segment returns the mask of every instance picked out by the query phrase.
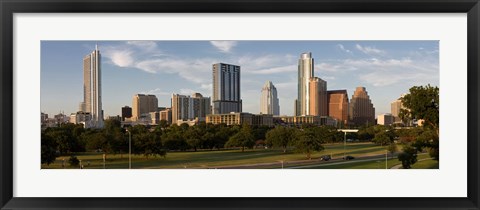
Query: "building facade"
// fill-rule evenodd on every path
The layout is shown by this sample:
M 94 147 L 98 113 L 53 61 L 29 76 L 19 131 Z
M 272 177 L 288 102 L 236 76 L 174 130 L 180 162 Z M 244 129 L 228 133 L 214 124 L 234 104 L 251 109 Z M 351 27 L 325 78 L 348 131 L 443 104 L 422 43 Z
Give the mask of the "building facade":
M 402 123 L 402 121 L 400 117 L 400 113 L 402 108 L 404 108 L 403 104 L 402 103 L 402 99 L 405 94 L 402 94 L 400 97 L 392 102 L 391 103 L 391 113 L 394 118 L 394 123 Z
M 308 53 L 302 53 L 298 62 L 298 93 L 296 101 L 295 108 L 296 116 L 301 116 L 310 115 L 310 87 L 309 83 L 311 78 L 313 78 L 314 74 L 314 58 L 313 60 L 312 55 L 309 51 Z
M 375 124 L 375 109 L 368 94 L 365 87 L 357 87 L 350 101 L 349 110 L 349 120 L 358 126 L 363 125 L 370 125 Z
M 80 108 L 79 106 L 81 112 L 86 112 L 90 113 L 92 117 L 91 122 L 93 127 L 102 128 L 104 123 L 103 113 L 102 106 L 102 92 L 101 85 L 102 87 L 101 78 L 101 55 L 97 45 L 95 49 L 92 53 L 86 55 L 83 59 L 83 69 L 84 87 L 83 85 L 84 93 L 84 101 L 80 103 Z
M 198 121 L 205 121 L 205 117 L 209 114 L 211 109 L 210 102 L 211 101 L 210 97 L 204 97 L 199 93 L 194 93 L 192 96 L 188 96 L 176 94 L 172 94 L 172 122 L 178 124 L 179 121 L 183 121 L 192 120 L 198 118 Z
M 206 122 L 207 123 L 218 124 L 235 125 L 239 125 L 246 124 L 260 126 L 273 126 L 273 117 L 272 115 L 262 114 L 257 115 L 249 113 L 235 113 L 231 112 L 233 113 L 223 114 L 213 114 L 207 115 Z
M 391 114 L 381 114 L 383 115 L 378 115 L 377 118 L 377 124 L 382 125 L 390 125 L 394 124 L 394 116 Z
M 329 116 L 335 119 L 340 123 L 344 125 L 348 125 L 348 110 L 349 104 L 348 95 L 346 90 L 330 90 L 332 91 L 327 91 L 328 103 L 328 116 Z
M 262 89 L 260 103 L 260 114 L 280 115 L 280 110 L 279 101 L 276 88 L 271 81 L 267 81 L 263 87 Z
M 122 112 L 121 119 L 123 121 L 125 121 L 125 118 L 131 118 L 132 116 L 132 108 L 128 106 L 125 106 L 121 108 L 121 114 Z
M 150 112 L 154 112 L 157 111 L 158 107 L 158 100 L 156 96 L 154 95 L 137 94 L 133 96 L 132 103 L 132 118 L 131 116 L 132 121 L 141 121 L 142 118 L 148 118 Z
M 337 126 L 337 120 L 331 117 L 325 116 L 314 116 L 311 115 L 307 116 L 284 116 L 274 117 L 282 124 L 292 127 L 300 127 L 305 124 L 309 124 L 317 126 L 327 125 L 332 126 Z
M 230 64 L 218 63 L 213 65 L 213 94 L 212 99 L 213 107 L 212 114 L 221 114 L 233 112 L 242 112 L 242 103 L 240 91 L 240 66 L 232 65 Z
M 315 116 L 328 116 L 328 101 L 327 86 L 327 82 L 317 77 L 314 77 L 310 79 L 309 87 L 310 91 L 309 103 L 310 103 L 309 107 L 310 109 L 309 114 Z
M 172 122 L 172 110 L 171 108 L 167 108 L 164 110 L 160 111 L 160 120 L 164 120 L 168 123 L 166 124 L 171 124 Z

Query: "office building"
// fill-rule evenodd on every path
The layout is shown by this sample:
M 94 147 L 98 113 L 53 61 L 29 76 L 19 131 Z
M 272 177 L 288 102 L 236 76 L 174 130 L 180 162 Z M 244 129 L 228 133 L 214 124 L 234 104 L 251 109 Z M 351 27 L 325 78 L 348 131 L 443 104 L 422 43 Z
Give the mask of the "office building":
M 394 116 L 391 114 L 381 114 L 383 115 L 378 115 L 377 118 L 377 124 L 382 125 L 392 125 L 394 122 Z
M 144 118 L 148 118 L 150 112 L 154 112 L 157 111 L 158 107 L 158 100 L 156 96 L 154 95 L 137 94 L 133 96 L 132 107 L 132 121 L 141 121 L 143 117 Z
M 348 108 L 349 104 L 347 91 L 345 90 L 329 90 L 331 91 L 327 91 L 328 103 L 328 116 L 329 116 L 337 120 L 337 122 L 341 124 L 346 125 L 348 124 Z
M 247 124 L 257 126 L 273 126 L 273 116 L 271 115 L 263 114 L 255 115 L 257 114 L 245 113 L 238 113 L 231 112 L 233 113 L 221 114 L 211 114 L 207 115 L 206 122 L 206 123 L 219 124 L 234 125 L 238 125 Z
M 298 95 L 296 101 L 295 108 L 296 116 L 301 116 L 310 115 L 310 87 L 309 83 L 311 78 L 313 78 L 314 74 L 314 58 L 313 60 L 312 55 L 309 51 L 308 53 L 302 53 L 298 62 Z
M 160 114 L 160 120 L 164 120 L 168 123 L 166 124 L 171 124 L 172 122 L 172 109 L 168 108 L 166 108 L 166 109 L 159 112 Z
M 402 108 L 404 108 L 403 104 L 402 103 L 402 99 L 405 94 L 402 94 L 400 97 L 392 102 L 391 103 L 391 113 L 394 118 L 394 123 L 402 123 L 402 121 L 400 117 L 400 113 Z
M 121 119 L 123 121 L 125 121 L 125 118 L 131 118 L 132 116 L 132 108 L 128 106 L 125 106 L 121 108 L 121 114 L 122 112 Z
M 84 94 L 84 101 L 80 103 L 79 111 L 90 113 L 92 117 L 91 120 L 92 127 L 98 128 L 102 128 L 104 123 L 103 112 L 102 108 L 101 69 L 101 55 L 97 45 L 94 51 L 83 58 L 83 62 Z
M 240 66 L 232 65 L 230 64 L 218 63 L 213 65 L 213 100 L 212 98 L 213 107 L 212 114 L 220 114 L 234 112 L 242 112 L 242 103 L 240 91 Z
M 172 94 L 172 123 L 178 123 L 178 121 L 183 121 L 192 120 L 198 117 L 198 121 L 205 121 L 206 114 L 210 114 L 210 97 L 204 97 L 199 93 L 195 93 L 191 96 L 188 96 L 176 94 Z
M 288 126 L 293 127 L 300 127 L 303 125 L 308 124 L 318 126 L 326 125 L 333 126 L 337 126 L 337 120 L 331 117 L 327 116 L 314 116 L 310 115 L 308 116 L 280 116 L 274 117 L 279 124 Z
M 349 110 L 349 120 L 358 126 L 365 125 L 370 125 L 375 124 L 375 109 L 369 97 L 368 93 L 364 87 L 357 87 L 350 101 Z
M 309 107 L 310 111 L 309 110 L 309 115 L 318 116 L 328 116 L 328 101 L 327 86 L 327 82 L 317 77 L 314 77 L 310 79 L 309 86 L 310 91 L 309 102 L 310 103 Z
M 279 101 L 276 88 L 271 81 L 267 81 L 263 87 L 262 89 L 260 103 L 260 114 L 262 114 L 279 115 L 280 111 Z

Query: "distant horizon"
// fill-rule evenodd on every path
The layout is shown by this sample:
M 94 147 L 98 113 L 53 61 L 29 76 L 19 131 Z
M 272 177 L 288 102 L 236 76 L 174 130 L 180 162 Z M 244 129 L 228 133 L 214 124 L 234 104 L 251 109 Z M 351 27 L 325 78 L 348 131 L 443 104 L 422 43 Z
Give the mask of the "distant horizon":
M 311 52 L 314 60 L 315 76 L 327 81 L 327 90 L 346 90 L 350 101 L 356 87 L 365 87 L 376 110 L 375 115 L 390 113 L 390 103 L 409 91 L 409 87 L 424 85 L 439 86 L 439 41 L 41 41 L 41 111 L 52 117 L 62 111 L 67 115 L 77 112 L 79 104 L 83 99 L 83 57 L 95 49 L 97 43 L 102 57 L 102 102 L 105 117 L 121 115 L 121 108 L 125 106 L 132 107 L 132 97 L 136 94 L 149 94 L 158 96 L 159 107 L 170 107 L 171 94 L 191 95 L 197 91 L 205 97 L 212 97 L 212 64 L 217 63 L 226 63 L 241 66 L 241 96 L 243 104 L 243 112 L 259 113 L 261 90 L 265 81 L 271 81 L 277 89 L 280 103 L 280 115 L 293 115 L 294 101 L 297 97 L 297 65 L 301 52 Z

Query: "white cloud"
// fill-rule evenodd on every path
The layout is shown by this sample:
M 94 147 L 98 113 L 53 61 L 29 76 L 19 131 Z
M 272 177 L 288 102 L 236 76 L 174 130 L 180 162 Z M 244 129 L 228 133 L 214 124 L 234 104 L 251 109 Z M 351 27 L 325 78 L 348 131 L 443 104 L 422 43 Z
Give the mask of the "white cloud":
M 368 55 L 385 55 L 386 53 L 386 51 L 378 49 L 374 47 L 366 46 L 361 46 L 360 44 L 356 44 L 356 49 Z
M 156 88 L 156 89 L 145 91 L 139 93 L 144 94 L 159 95 L 171 95 L 171 93 L 164 91 L 160 88 Z
M 210 41 L 211 44 L 218 49 L 223 52 L 229 53 L 233 47 L 235 47 L 237 45 L 237 41 Z
M 157 47 L 157 43 L 153 41 L 127 41 L 126 43 L 129 45 L 137 47 L 143 49 L 141 50 L 146 50 L 151 51 L 156 49 Z
M 295 65 L 291 65 L 287 66 L 283 66 L 270 68 L 257 70 L 250 71 L 250 73 L 255 74 L 274 74 L 279 73 L 292 72 L 296 72 L 298 71 L 298 67 Z
M 350 50 L 345 48 L 344 45 L 340 44 L 337 45 L 337 47 L 342 51 L 350 54 L 354 53 Z
M 120 67 L 128 67 L 132 65 L 134 61 L 134 59 L 132 56 L 132 54 L 133 52 L 129 50 L 122 50 L 110 49 L 108 48 L 104 50 L 103 55 L 106 57 L 110 58 L 110 59 L 113 63 L 114 64 Z

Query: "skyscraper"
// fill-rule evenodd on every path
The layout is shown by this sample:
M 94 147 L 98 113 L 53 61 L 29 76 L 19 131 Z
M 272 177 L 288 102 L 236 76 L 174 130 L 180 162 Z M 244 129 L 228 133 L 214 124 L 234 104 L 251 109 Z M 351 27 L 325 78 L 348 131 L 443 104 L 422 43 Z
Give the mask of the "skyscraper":
M 136 121 L 143 117 L 147 117 L 147 114 L 148 116 L 150 112 L 156 112 L 158 108 L 158 100 L 156 96 L 154 95 L 137 94 L 133 96 L 132 105 L 132 118 L 135 122 Z
M 327 91 L 328 97 L 328 116 L 329 116 L 337 120 L 341 123 L 345 125 L 348 124 L 348 108 L 349 104 L 347 91 L 345 90 L 330 90 L 332 91 Z
M 279 110 L 280 110 L 278 97 L 276 88 L 271 81 L 267 81 L 263 87 L 262 89 L 262 93 L 260 103 L 260 113 L 263 114 L 279 115 Z
M 366 87 L 357 87 L 352 96 L 352 98 L 350 102 L 349 111 L 349 115 L 350 121 L 351 121 L 357 125 L 366 125 L 366 124 L 370 125 L 375 124 L 375 109 L 369 97 L 368 93 L 365 88 Z
M 298 62 L 298 95 L 295 110 L 296 108 L 296 115 L 299 116 L 310 115 L 310 88 L 309 84 L 310 80 L 314 75 L 314 61 L 310 52 L 306 53 L 302 53 L 300 58 Z
M 101 55 L 96 44 L 95 50 L 91 53 L 87 55 L 83 58 L 83 66 L 84 88 L 84 100 L 80 106 L 81 111 L 85 112 L 90 113 L 92 117 L 90 123 L 92 127 L 101 128 L 103 127 L 103 115 L 102 104 L 101 81 Z
M 309 100 L 309 109 L 310 107 L 309 115 L 318 116 L 327 116 L 328 114 L 328 105 L 327 86 L 327 82 L 317 77 L 314 77 L 310 79 L 309 86 L 310 91 Z
M 405 94 L 402 94 L 399 98 L 392 102 L 391 103 L 391 113 L 394 118 L 394 123 L 401 123 L 402 121 L 400 117 L 400 112 L 402 108 L 404 108 L 403 104 L 402 103 L 402 99 Z
M 240 66 L 232 65 L 230 64 L 218 63 L 213 65 L 213 114 L 220 114 L 234 112 L 242 112 L 242 102 L 240 92 Z
M 191 97 L 183 95 L 176 94 L 172 94 L 172 124 L 176 124 L 178 120 L 186 121 L 191 120 L 197 118 L 201 121 L 205 121 L 206 114 L 210 114 L 210 97 L 204 97 L 199 93 L 194 93 Z

